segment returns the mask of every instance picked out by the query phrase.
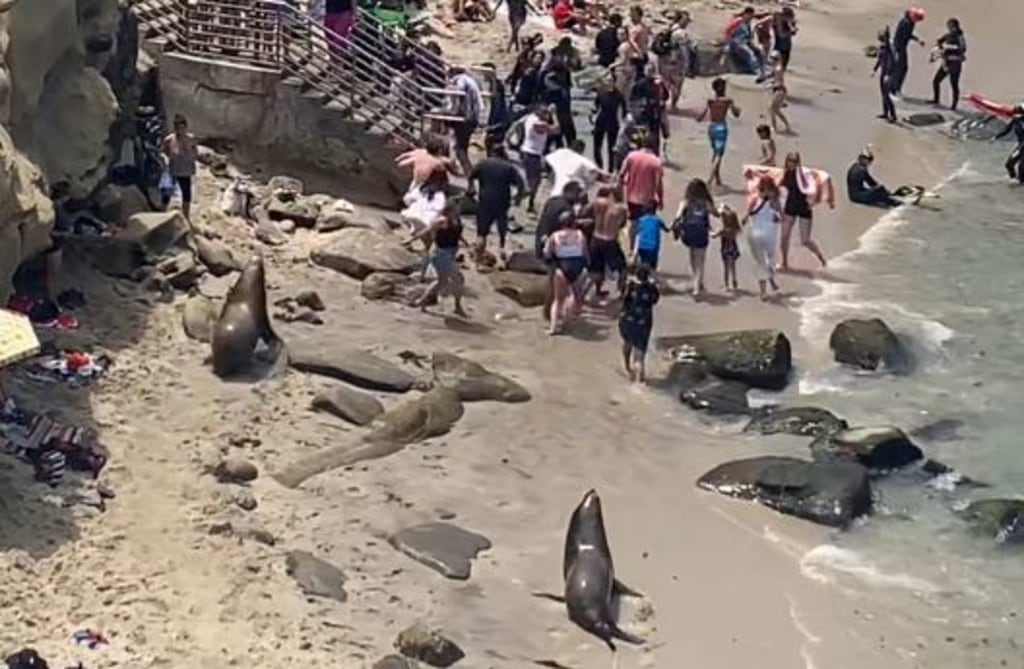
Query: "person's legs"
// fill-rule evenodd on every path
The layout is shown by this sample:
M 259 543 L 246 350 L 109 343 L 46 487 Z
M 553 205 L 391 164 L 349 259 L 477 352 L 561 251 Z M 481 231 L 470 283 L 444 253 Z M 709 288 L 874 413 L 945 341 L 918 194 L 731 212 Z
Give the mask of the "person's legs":
M 792 230 L 795 222 L 795 218 L 787 214 L 783 216 L 781 224 L 781 269 L 789 269 L 789 253 Z
M 880 79 L 880 91 L 882 103 L 882 117 L 894 122 L 897 118 L 895 104 L 893 100 L 891 84 L 891 78 L 883 75 Z
M 483 202 L 479 202 L 476 218 L 476 224 L 477 238 L 474 250 L 475 259 L 478 264 L 482 261 L 486 252 L 487 244 L 487 240 L 492 224 L 495 220 L 495 216 L 489 203 Z
M 469 174 L 472 169 L 472 164 L 469 157 L 469 148 L 473 133 L 476 128 L 476 124 L 471 121 L 465 121 L 454 124 L 453 131 L 455 142 L 455 151 L 456 157 L 464 174 Z
M 624 338 L 622 349 L 623 364 L 625 370 L 631 381 L 635 380 L 634 373 L 632 366 L 632 354 L 633 348 L 630 342 Z
M 45 263 L 44 286 L 47 299 L 56 304 L 57 298 L 60 292 L 60 278 L 62 267 L 63 254 L 59 243 L 55 241 L 53 246 L 50 251 L 46 254 Z
M 823 267 L 827 265 L 826 259 L 820 247 L 812 237 L 812 219 L 800 217 L 799 221 L 801 244 L 813 253 Z
M 561 139 L 564 143 L 564 146 L 568 146 L 574 143 L 577 138 L 577 133 L 571 109 L 571 103 L 567 102 L 558 107 L 557 113 L 559 126 L 561 130 Z
M 497 228 L 499 240 L 499 256 L 503 261 L 506 256 L 506 242 L 509 229 L 509 214 L 508 209 L 503 209 L 496 212 L 495 223 Z
M 619 167 L 616 165 L 615 152 L 615 146 L 618 139 L 619 131 L 620 129 L 618 123 L 610 125 L 606 128 L 607 154 L 609 167 L 609 171 L 613 172 Z
M 646 374 L 645 361 L 646 351 L 645 349 L 634 346 L 633 351 L 634 367 L 637 371 L 636 380 L 641 383 L 646 383 Z
M 897 49 L 895 55 L 892 77 L 892 83 L 891 88 L 893 94 L 898 95 L 901 93 L 903 84 L 907 75 L 909 66 L 909 57 L 905 47 L 902 49 Z
M 694 260 L 695 270 L 696 285 L 698 292 L 704 292 L 705 288 L 705 274 L 706 248 L 701 248 L 692 250 Z
M 593 147 L 592 147 L 594 162 L 599 168 L 604 169 L 604 162 L 602 156 L 602 147 L 607 137 L 610 145 L 614 142 L 609 138 L 605 127 L 600 123 L 596 123 L 593 128 Z M 611 168 L 611 163 L 609 160 L 609 168 Z
M 940 65 L 937 70 L 933 78 L 932 82 L 933 98 L 932 102 L 936 105 L 940 105 L 941 89 L 941 83 L 945 80 L 949 73 L 944 65 Z
M 551 304 L 549 322 L 550 320 L 549 334 L 556 334 L 561 327 L 562 323 L 561 318 L 565 308 L 566 297 L 569 291 L 569 287 L 568 282 L 561 270 L 555 269 L 552 279 L 552 285 L 553 291 Z
M 952 91 L 952 99 L 951 110 L 956 111 L 957 109 L 960 98 L 960 81 L 962 70 L 962 63 L 958 62 L 954 63 L 950 63 L 948 67 L 950 78 L 950 83 Z
M 176 177 L 177 182 L 181 193 L 182 203 L 182 212 L 186 220 L 191 223 L 190 213 L 193 195 L 192 182 L 192 177 Z
M 542 171 L 541 156 L 528 153 L 522 155 L 522 161 L 526 177 L 528 192 L 528 205 L 527 210 L 532 214 L 535 210 L 535 201 L 537 192 L 541 181 Z

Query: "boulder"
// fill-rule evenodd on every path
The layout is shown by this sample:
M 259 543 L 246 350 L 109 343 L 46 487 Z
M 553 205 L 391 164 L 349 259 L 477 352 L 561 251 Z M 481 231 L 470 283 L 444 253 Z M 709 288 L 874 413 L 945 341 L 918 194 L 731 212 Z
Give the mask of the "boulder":
M 829 344 L 837 362 L 873 372 L 883 365 L 887 371 L 895 373 L 907 373 L 911 366 L 911 355 L 895 333 L 880 319 L 851 319 L 839 323 L 832 332 Z
M 921 465 L 920 470 L 927 478 L 927 485 L 933 489 L 951 491 L 961 487 L 972 488 L 987 488 L 991 486 L 984 482 L 976 480 L 941 462 L 933 459 L 927 459 Z
M 252 463 L 247 460 L 236 458 L 227 458 L 219 463 L 213 470 L 213 474 L 219 482 L 226 483 L 246 483 L 258 479 L 258 468 Z
M 343 589 L 347 579 L 341 569 L 305 551 L 299 550 L 294 550 L 287 553 L 286 564 L 286 572 L 297 584 L 302 592 L 309 597 L 318 597 L 332 599 L 344 603 L 347 599 L 347 592 Z
M 414 660 L 395 654 L 391 654 L 374 663 L 371 669 L 418 669 L 420 665 Z
M 332 340 L 325 343 L 317 342 L 297 342 L 288 346 L 291 367 L 300 371 L 333 378 L 369 390 L 403 393 L 409 390 L 417 383 L 415 378 L 397 366 L 369 353 L 336 345 Z
M 479 534 L 467 531 L 455 525 L 441 522 L 432 522 L 401 530 L 390 537 L 389 542 L 393 547 L 417 561 L 451 579 L 464 580 L 469 578 L 471 571 L 471 561 L 479 552 L 492 548 L 490 540 Z
M 289 194 L 279 194 L 272 198 L 267 205 L 267 214 L 272 221 L 281 221 L 290 220 L 300 227 L 311 228 L 316 225 L 319 214 L 319 207 L 308 199 L 300 196 L 293 196 Z
M 92 198 L 99 218 L 110 223 L 120 223 L 128 219 L 135 214 L 149 212 L 151 208 L 144 194 L 137 186 L 129 185 L 107 184 Z
M 736 381 L 713 378 L 709 378 L 688 389 L 684 390 L 680 393 L 680 401 L 698 411 L 704 411 L 713 415 L 744 415 L 749 414 L 751 410 L 748 402 L 747 395 L 749 388 L 746 384 Z
M 666 377 L 665 382 L 666 385 L 677 392 L 681 392 L 692 389 L 709 378 L 709 375 L 706 367 L 703 363 L 692 361 L 677 361 L 672 364 Z
M 813 407 L 771 407 L 755 411 L 753 418 L 744 428 L 744 432 L 756 432 L 764 435 L 782 433 L 803 436 L 819 436 L 843 430 L 849 427 L 847 422 L 824 409 Z
M 384 413 L 384 406 L 373 396 L 339 384 L 331 390 L 319 393 L 313 399 L 312 408 L 318 411 L 323 411 L 349 422 L 360 426 L 369 424 L 377 417 Z
M 275 175 L 269 179 L 266 186 L 266 190 L 271 197 L 284 195 L 285 196 L 301 196 L 304 192 L 304 185 L 302 181 L 293 177 L 281 175 Z
M 924 127 L 942 124 L 946 121 L 944 115 L 938 112 L 921 112 L 910 114 L 904 117 L 904 122 L 909 125 L 916 127 Z
M 529 308 L 540 307 L 544 305 L 549 285 L 548 276 L 525 273 L 503 271 L 489 274 L 488 278 L 496 292 L 512 300 L 522 307 Z
M 195 287 L 205 272 L 205 268 L 198 264 L 190 251 L 183 251 L 159 263 L 156 267 L 157 271 L 170 286 L 178 290 L 185 291 Z
M 202 295 L 196 295 L 188 298 L 185 303 L 182 315 L 183 328 L 189 338 L 205 343 L 210 343 L 213 331 L 219 311 L 213 301 Z
M 997 499 L 975 500 L 964 508 L 958 511 L 958 515 L 969 524 L 975 532 L 994 538 L 999 543 L 1006 543 L 1015 544 L 1024 542 L 1024 499 Z
M 722 333 L 660 337 L 655 341 L 659 349 L 670 351 L 675 358 L 703 362 L 711 373 L 723 379 L 738 381 L 752 387 L 779 390 L 787 385 L 792 368 L 790 342 L 784 334 L 775 330 L 748 330 Z
M 200 260 L 214 277 L 224 276 L 232 272 L 242 271 L 242 265 L 233 255 L 230 248 L 223 242 L 197 235 L 194 239 L 196 250 Z
M 428 286 L 421 282 L 415 277 L 393 272 L 376 272 L 363 279 L 360 288 L 360 295 L 369 300 L 385 300 L 399 303 L 408 306 L 414 306 L 427 290 Z
M 899 468 L 920 460 L 924 457 L 921 449 L 915 445 L 903 431 L 894 427 L 858 427 L 821 435 L 810 444 L 813 458 L 817 461 L 824 462 L 839 460 L 855 461 L 872 470 L 887 470 Z
M 148 254 L 137 242 L 116 236 L 74 235 L 64 239 L 64 246 L 67 251 L 87 259 L 89 263 L 108 276 L 135 280 L 139 280 L 139 270 L 148 264 Z
M 160 257 L 177 245 L 190 231 L 190 226 L 181 213 L 176 211 L 138 213 L 129 218 L 124 228 L 116 235 L 120 240 L 133 244 L 137 244 L 146 254 L 156 257 Z
M 375 272 L 394 272 L 407 274 L 419 269 L 422 265 L 422 258 L 402 246 L 398 237 L 392 234 L 357 228 L 347 228 L 334 233 L 329 241 L 312 251 L 311 258 L 313 262 L 323 267 L 337 271 L 359 280 L 363 279 Z
M 395 642 L 395 646 L 402 655 L 424 662 L 430 666 L 444 668 L 452 665 L 464 658 L 465 654 L 458 645 L 443 635 L 441 631 L 417 624 L 401 632 Z
M 526 389 L 511 379 L 490 371 L 482 365 L 450 353 L 434 352 L 432 359 L 432 365 L 435 382 L 440 386 L 454 389 L 462 402 L 485 401 L 494 401 L 516 403 L 530 401 L 531 395 Z
M 357 213 L 355 206 L 351 203 L 343 199 L 331 201 L 320 209 L 318 217 L 315 223 L 315 229 L 321 232 L 330 232 L 348 227 L 352 227 L 356 219 Z
M 537 257 L 535 252 L 523 250 L 517 250 L 509 254 L 506 259 L 505 267 L 505 271 L 536 274 L 547 276 L 549 269 L 546 263 Z
M 780 512 L 832 527 L 846 528 L 855 518 L 870 513 L 872 505 L 872 496 L 867 469 L 855 462 L 810 462 L 788 457 L 762 456 L 728 462 L 709 471 L 696 482 L 699 487 L 737 498 L 754 501 Z

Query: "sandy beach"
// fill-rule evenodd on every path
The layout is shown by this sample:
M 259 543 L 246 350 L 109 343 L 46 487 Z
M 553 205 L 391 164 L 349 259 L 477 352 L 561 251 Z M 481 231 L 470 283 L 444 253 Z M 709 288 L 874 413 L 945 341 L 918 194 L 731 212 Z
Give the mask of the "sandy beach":
M 548 338 L 537 310 L 523 310 L 491 289 L 486 277 L 468 272 L 472 323 L 360 297 L 358 283 L 308 261 L 317 233 L 300 230 L 283 246 L 267 250 L 269 302 L 314 288 L 326 303 L 322 325 L 274 322 L 283 340 L 336 339 L 425 376 L 428 372 L 400 360 L 400 352 L 452 351 L 508 376 L 529 390 L 532 400 L 522 404 L 473 403 L 450 434 L 412 445 L 389 457 L 324 473 L 291 490 L 271 476 L 301 457 L 357 438 L 362 430 L 310 409 L 312 396 L 336 383 L 293 370 L 257 383 L 223 383 L 205 362 L 210 347 L 186 338 L 181 325 L 184 295 L 168 303 L 134 283 L 102 277 L 92 269 L 73 265 L 66 280 L 86 293 L 82 330 L 55 335 L 62 344 L 110 350 L 116 359 L 108 378 L 84 390 L 14 378 L 12 393 L 31 409 L 53 408 L 81 424 L 96 425 L 112 457 L 102 480 L 117 493 L 104 513 L 79 502 L 96 496 L 92 482 L 67 484 L 56 492 L 32 483 L 28 467 L 0 462 L 0 634 L 4 651 L 32 645 L 56 667 L 82 660 L 86 668 L 368 667 L 390 652 L 397 633 L 418 621 L 442 629 L 467 655 L 457 666 L 480 669 L 523 668 L 545 660 L 576 669 L 611 666 L 608 648 L 567 621 L 564 608 L 530 593 L 560 590 L 563 541 L 568 516 L 588 487 L 600 491 L 618 577 L 646 595 L 623 609 L 622 626 L 649 639 L 645 646 L 619 648 L 618 668 L 837 669 L 968 666 L 970 649 L 945 643 L 949 629 L 895 619 L 813 573 L 802 558 L 835 537 L 830 530 L 697 489 L 694 480 L 723 461 L 765 452 L 806 455 L 806 439 L 744 436 L 740 424 L 703 419 L 657 387 L 630 386 L 620 369 L 615 318 L 591 311 L 573 336 Z M 843 176 L 862 146 L 875 149 L 874 175 L 889 184 L 937 185 L 959 165 L 953 147 L 927 132 L 877 122 L 878 91 L 865 50 L 880 27 L 899 18 L 897 3 L 818 0 L 802 7 L 789 84 L 794 99 L 787 111 L 798 136 L 778 138 L 779 154 L 799 149 L 806 164 L 828 170 L 836 181 L 838 207 L 816 211 L 815 232 L 829 258 L 851 250 L 879 213 L 846 205 Z M 778 328 L 792 340 L 796 362 L 827 353 L 827 342 L 805 342 L 800 332 L 799 303 L 837 275 L 815 270 L 813 257 L 794 242 L 794 273 L 781 276 L 784 300 L 761 304 L 748 258 L 740 259 L 741 296 L 725 295 L 716 245 L 708 254 L 710 298 L 693 301 L 682 246 L 666 242 L 662 264 L 674 293 L 656 311 L 655 336 L 749 328 Z M 958 11 L 973 42 L 965 88 L 998 97 L 1015 94 L 997 68 L 1024 9 L 985 0 L 965 9 L 952 0 L 934 0 L 920 35 L 932 42 L 947 12 Z M 469 581 L 448 580 L 393 548 L 387 537 L 405 527 L 441 519 L 486 536 L 494 544 L 474 561 Z M 691 119 L 709 92 L 708 80 L 687 80 L 682 103 L 687 112 L 672 119 L 667 197 L 673 212 L 689 179 L 708 174 L 707 128 Z M 731 91 L 742 109 L 722 170 L 729 187 L 742 188 L 739 168 L 759 155 L 754 128 L 767 108 L 769 94 L 746 77 L 730 77 Z M 286 555 L 305 550 L 339 567 L 347 576 L 345 602 L 305 597 L 286 572 Z M 214 230 L 244 258 L 257 248 L 246 225 L 215 212 L 221 183 L 204 171 L 199 180 L 197 225 Z M 227 456 L 255 463 L 260 477 L 246 486 L 219 483 L 208 469 Z M 694 8 L 696 34 L 718 32 L 726 9 Z M 911 70 L 911 95 L 927 92 L 932 72 L 921 48 Z M 82 628 L 101 630 L 111 642 L 98 651 L 73 646 L 69 637 Z M 204 294 L 222 296 L 231 277 L 203 283 Z M 416 395 L 374 393 L 388 409 Z M 652 354 L 652 377 L 661 377 L 670 363 Z M 274 536 L 273 546 L 252 539 L 255 529 Z M 736 191 L 723 199 L 739 209 L 744 197 Z M 247 512 L 237 503 L 242 494 L 258 504 Z M 504 37 L 501 18 L 489 30 Z M 493 50 L 493 35 L 477 46 Z M 474 27 L 456 25 L 457 38 Z

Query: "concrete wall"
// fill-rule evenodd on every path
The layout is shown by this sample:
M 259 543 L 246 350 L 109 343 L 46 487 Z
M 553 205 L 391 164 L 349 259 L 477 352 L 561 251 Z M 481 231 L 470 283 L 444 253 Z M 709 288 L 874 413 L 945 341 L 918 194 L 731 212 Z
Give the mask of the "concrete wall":
M 169 117 L 180 113 L 188 119 L 193 133 L 205 140 L 228 140 L 244 155 L 273 158 L 264 162 L 282 166 L 274 169 L 286 173 L 286 166 L 301 166 L 306 175 L 312 173 L 319 177 L 311 180 L 323 184 L 326 176 L 333 187 L 330 193 L 358 203 L 397 207 L 408 180 L 392 164 L 399 149 L 389 145 L 381 135 L 365 132 L 361 123 L 345 119 L 340 112 L 325 109 L 318 100 L 303 96 L 298 86 L 283 84 L 278 73 L 242 65 L 229 64 L 181 54 L 165 53 L 159 56 L 159 77 L 164 106 Z

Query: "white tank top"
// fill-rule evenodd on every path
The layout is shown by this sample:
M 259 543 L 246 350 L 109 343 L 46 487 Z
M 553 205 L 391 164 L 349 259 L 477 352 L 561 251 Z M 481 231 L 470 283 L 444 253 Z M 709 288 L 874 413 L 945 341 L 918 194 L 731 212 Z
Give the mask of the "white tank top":
M 523 129 L 523 141 L 520 148 L 521 152 L 539 156 L 544 154 L 547 142 L 548 136 L 546 132 L 537 127 L 543 122 L 534 114 L 532 113 L 525 118 Z
M 756 212 L 750 215 L 751 229 L 751 234 L 755 236 L 764 237 L 770 236 L 775 234 L 777 229 L 777 212 L 768 202 L 764 202 Z
M 584 251 L 583 246 L 584 242 L 584 238 L 582 234 L 576 234 L 572 235 L 559 235 L 555 240 L 555 256 L 561 259 L 584 257 Z

